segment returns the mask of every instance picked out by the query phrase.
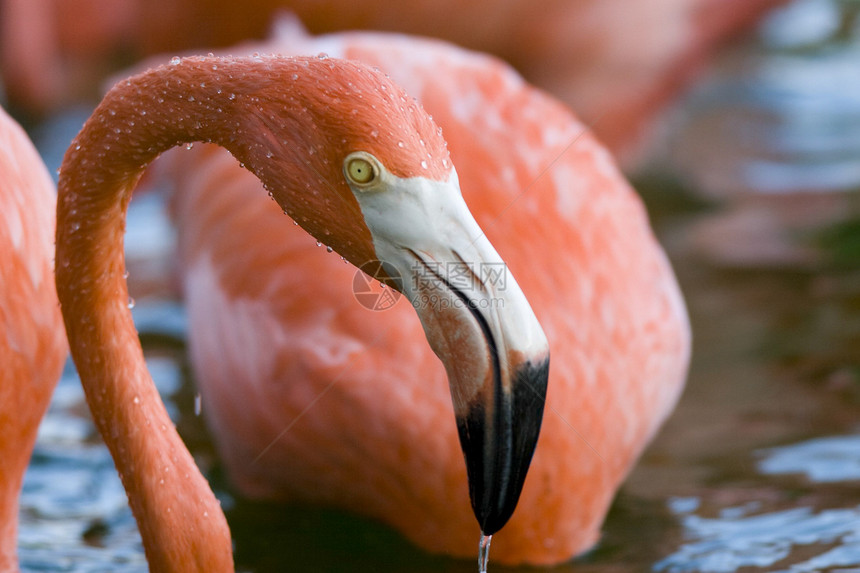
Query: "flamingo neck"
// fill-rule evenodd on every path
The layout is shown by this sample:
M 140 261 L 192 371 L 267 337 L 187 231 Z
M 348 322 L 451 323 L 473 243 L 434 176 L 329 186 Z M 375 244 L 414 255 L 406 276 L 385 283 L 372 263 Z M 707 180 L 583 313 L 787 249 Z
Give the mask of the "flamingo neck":
M 244 65 L 202 60 L 191 65 L 162 67 L 123 83 L 109 93 L 71 145 L 61 166 L 58 191 L 56 276 L 58 293 L 71 349 L 97 427 L 112 454 L 138 524 L 149 563 L 152 571 L 233 571 L 230 531 L 217 499 L 174 428 L 148 372 L 128 305 L 123 245 L 126 212 L 131 193 L 145 166 L 162 152 L 184 142 L 209 141 L 222 145 L 257 173 L 270 188 L 282 188 L 265 159 L 272 152 L 246 131 L 248 118 L 239 107 L 258 97 L 259 82 Z M 283 193 L 278 197 L 285 209 L 293 209 L 295 198 Z
M 128 306 L 123 249 L 125 215 L 131 192 L 146 165 L 163 151 L 185 142 L 204 141 L 221 145 L 258 176 L 275 200 L 304 228 L 358 266 L 375 257 L 371 238 L 354 196 L 342 178 L 342 160 L 350 152 L 360 148 L 381 157 L 395 175 L 410 176 L 409 166 L 421 164 L 427 175 L 445 178 L 450 170 L 443 139 L 428 116 L 381 73 L 355 63 L 313 58 L 256 57 L 227 59 L 210 57 L 179 60 L 119 83 L 105 97 L 68 150 L 61 168 L 58 189 L 56 278 L 58 292 L 71 349 L 96 424 L 114 458 L 135 515 L 152 571 L 233 570 L 229 530 L 217 500 L 173 427 L 148 372 Z M 400 142 L 398 156 L 385 157 L 392 140 Z M 422 158 L 408 156 L 411 148 Z

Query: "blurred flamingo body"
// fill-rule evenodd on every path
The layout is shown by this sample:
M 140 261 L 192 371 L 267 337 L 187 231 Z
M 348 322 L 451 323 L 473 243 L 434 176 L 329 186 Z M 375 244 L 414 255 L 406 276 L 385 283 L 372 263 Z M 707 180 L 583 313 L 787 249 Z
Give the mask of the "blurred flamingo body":
M 603 149 L 580 121 L 554 99 L 526 84 L 513 70 L 495 59 L 438 42 L 395 35 L 356 33 L 311 37 L 290 26 L 269 44 L 246 46 L 240 50 L 289 54 L 326 54 L 377 65 L 416 97 L 442 128 L 469 208 L 516 276 L 548 335 L 553 356 L 543 429 L 517 511 L 493 543 L 494 562 L 557 564 L 592 546 L 617 487 L 675 403 L 685 380 L 690 340 L 686 312 L 669 263 L 652 235 L 643 206 Z M 349 296 L 355 270 L 293 225 L 285 225 L 278 207 L 263 197 L 256 179 L 218 148 L 197 146 L 191 151 L 175 150 L 161 172 L 177 187 L 172 204 L 180 233 L 181 265 L 191 327 L 190 350 L 208 421 L 234 484 L 249 497 L 324 503 L 380 518 L 429 551 L 472 556 L 478 529 L 467 507 L 468 492 L 442 366 L 423 342 L 421 327 L 404 301 L 383 313 L 367 310 Z
M 22 129 L 0 107 L 0 571 L 17 570 L 16 550 L 18 511 L 18 499 L 24 475 L 36 438 L 38 425 L 46 410 L 66 357 L 67 349 L 53 278 L 52 263 L 55 195 L 52 182 L 44 164 Z
M 0 24 L 0 60 L 10 98 L 23 107 L 42 111 L 82 96 L 92 97 L 101 79 L 132 58 L 172 51 L 230 46 L 239 41 L 264 37 L 279 11 L 292 11 L 315 33 L 354 29 L 382 30 L 437 37 L 474 50 L 492 53 L 511 63 L 531 82 L 555 94 L 576 111 L 614 152 L 631 149 L 655 115 L 689 83 L 695 72 L 719 46 L 786 0 L 656 0 L 644 3 L 634 0 L 551 0 L 536 4 L 528 0 L 483 1 L 387 2 L 376 0 L 251 0 L 239 3 L 223 0 L 152 0 L 117 3 L 111 0 L 1 0 L 4 18 Z

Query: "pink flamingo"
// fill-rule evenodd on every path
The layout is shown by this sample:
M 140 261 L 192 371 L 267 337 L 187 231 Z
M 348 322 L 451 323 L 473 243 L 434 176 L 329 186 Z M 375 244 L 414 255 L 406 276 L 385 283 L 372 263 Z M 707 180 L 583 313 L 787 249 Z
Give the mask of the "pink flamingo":
M 556 563 L 592 546 L 616 489 L 674 404 L 684 380 L 689 350 L 689 327 L 673 274 L 650 230 L 642 206 L 609 157 L 581 123 L 553 99 L 525 84 L 512 70 L 494 59 L 437 42 L 393 35 L 347 33 L 313 38 L 292 27 L 269 44 L 246 46 L 247 51 L 332 55 L 377 65 L 419 99 L 444 130 L 469 208 L 518 278 L 547 333 L 554 354 L 544 428 L 516 514 L 495 538 L 494 559 L 506 563 Z M 426 550 L 468 556 L 478 529 L 468 509 L 466 480 L 450 412 L 442 367 L 422 341 L 421 327 L 404 304 L 375 314 L 353 301 L 349 292 L 354 271 L 292 225 L 285 225 L 279 209 L 261 193 L 258 182 L 220 149 L 200 147 L 173 152 L 170 166 L 161 170 L 177 187 L 173 200 L 191 328 L 190 350 L 209 423 L 233 482 L 249 497 L 324 503 L 381 518 Z
M 55 196 L 51 179 L 41 159 L 22 129 L 0 107 L 0 571 L 17 570 L 16 546 L 18 514 L 18 499 L 25 471 L 35 443 L 38 425 L 46 410 L 66 357 L 67 349 L 52 273 L 54 214 Z
M 256 56 L 249 58 L 186 58 L 119 83 L 108 93 L 69 148 L 60 171 L 57 219 L 57 290 L 72 351 L 96 425 L 112 453 L 137 520 L 150 566 L 154 571 L 231 570 L 232 560 L 229 530 L 218 503 L 169 420 L 148 373 L 130 315 L 122 251 L 125 209 L 143 168 L 161 152 L 188 141 L 216 142 L 227 149 L 260 179 L 283 211 L 358 267 L 377 258 L 385 261 L 383 279 L 413 301 L 430 346 L 446 366 L 462 448 L 466 456 L 473 510 L 483 533 L 492 534 L 503 526 L 515 508 L 540 428 L 549 359 L 546 338 L 520 288 L 506 270 L 503 284 L 476 275 L 470 289 L 456 282 L 452 269 L 464 264 L 504 266 L 466 208 L 444 140 L 430 117 L 393 82 L 368 66 L 339 60 Z M 445 304 L 423 304 L 421 298 L 431 293 Z

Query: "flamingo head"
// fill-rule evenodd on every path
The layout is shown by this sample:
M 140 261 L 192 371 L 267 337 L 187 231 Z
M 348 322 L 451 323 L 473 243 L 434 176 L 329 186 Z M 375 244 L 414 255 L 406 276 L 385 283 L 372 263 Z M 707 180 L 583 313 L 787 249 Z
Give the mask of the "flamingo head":
M 279 203 L 305 229 L 359 267 L 373 260 L 381 261 L 385 282 L 403 293 L 416 309 L 431 347 L 445 365 L 468 474 L 472 506 L 484 534 L 492 534 L 507 522 L 517 503 L 541 426 L 548 373 L 549 353 L 547 340 L 524 294 L 466 206 L 441 131 L 416 101 L 380 72 L 357 63 L 331 59 L 294 58 L 280 77 L 289 84 L 304 83 L 306 89 L 273 91 L 274 106 L 260 104 L 261 98 L 252 99 L 248 116 L 260 144 L 248 150 L 275 149 L 278 153 L 250 162 L 262 166 L 260 176 Z M 284 130 L 302 136 L 281 146 Z M 288 109 L 290 113 L 273 115 L 272 108 Z
M 353 191 L 373 240 L 374 250 L 392 284 L 409 298 L 421 321 L 430 346 L 446 366 L 462 448 L 466 459 L 472 506 L 484 534 L 493 534 L 507 522 L 517 503 L 539 433 L 542 418 L 549 367 L 548 342 L 530 306 L 507 267 L 474 220 L 461 195 L 456 171 L 452 168 L 444 181 L 418 176 L 403 178 L 391 173 L 380 158 L 361 150 L 349 154 L 343 161 L 344 176 Z

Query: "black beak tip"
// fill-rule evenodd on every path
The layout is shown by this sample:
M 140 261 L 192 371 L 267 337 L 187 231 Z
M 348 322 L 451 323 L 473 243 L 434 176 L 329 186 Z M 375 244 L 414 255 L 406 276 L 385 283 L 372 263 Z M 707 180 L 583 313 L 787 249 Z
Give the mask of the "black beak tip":
M 515 510 L 536 445 L 542 421 L 549 371 L 549 356 L 541 360 L 524 362 L 513 375 L 510 391 L 497 390 L 492 398 L 474 403 L 467 416 L 457 419 L 461 445 L 466 461 L 472 507 L 484 535 L 493 535 L 505 525 Z

